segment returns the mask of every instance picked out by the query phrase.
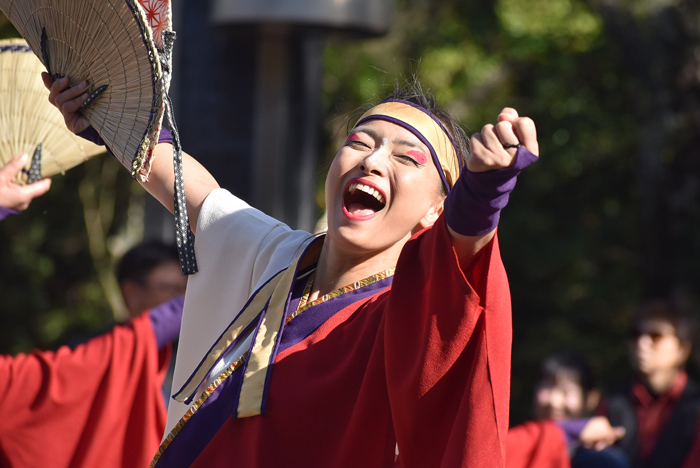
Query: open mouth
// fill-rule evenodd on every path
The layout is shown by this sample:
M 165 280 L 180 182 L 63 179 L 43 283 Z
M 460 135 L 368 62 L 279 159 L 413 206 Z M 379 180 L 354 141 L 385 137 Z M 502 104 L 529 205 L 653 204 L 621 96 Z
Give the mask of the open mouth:
M 386 199 L 383 193 L 376 188 L 354 179 L 347 185 L 343 197 L 343 202 L 345 210 L 353 217 L 362 219 L 370 217 L 383 209 L 386 205 Z

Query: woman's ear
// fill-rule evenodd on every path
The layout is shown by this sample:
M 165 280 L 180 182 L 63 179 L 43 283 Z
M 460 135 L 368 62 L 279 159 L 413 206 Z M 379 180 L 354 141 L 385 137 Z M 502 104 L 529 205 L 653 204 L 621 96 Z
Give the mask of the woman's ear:
M 587 412 L 592 413 L 597 409 L 600 403 L 601 399 L 601 392 L 597 389 L 591 389 L 587 394 L 585 400 L 585 408 Z
M 444 199 L 442 199 L 432 206 L 425 215 L 419 222 L 417 226 L 413 229 L 412 234 L 414 234 L 424 229 L 433 225 L 437 220 L 442 213 L 443 209 Z

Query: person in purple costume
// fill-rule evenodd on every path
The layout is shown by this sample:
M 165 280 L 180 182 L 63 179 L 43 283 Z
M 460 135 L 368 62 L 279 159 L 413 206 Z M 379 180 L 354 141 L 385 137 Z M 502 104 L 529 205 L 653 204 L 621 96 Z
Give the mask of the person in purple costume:
M 607 418 L 602 416 L 590 417 L 600 403 L 601 393 L 595 388 L 592 370 L 583 356 L 572 352 L 559 352 L 546 358 L 540 365 L 538 380 L 534 392 L 534 411 L 536 420 L 511 428 L 508 435 L 507 468 L 627 468 L 629 464 L 623 452 L 616 447 L 609 447 L 625 434 L 624 428 L 612 426 Z
M 600 416 L 591 416 L 598 406 L 602 393 L 596 388 L 592 369 L 584 357 L 577 353 L 564 351 L 551 355 L 542 362 L 540 368 L 540 378 L 535 391 L 535 411 L 537 419 L 549 419 L 555 421 L 564 433 L 571 453 L 572 467 L 581 468 L 597 466 L 624 467 L 628 466 L 625 455 L 616 448 L 607 448 L 626 433 L 623 427 L 612 427 L 607 418 Z

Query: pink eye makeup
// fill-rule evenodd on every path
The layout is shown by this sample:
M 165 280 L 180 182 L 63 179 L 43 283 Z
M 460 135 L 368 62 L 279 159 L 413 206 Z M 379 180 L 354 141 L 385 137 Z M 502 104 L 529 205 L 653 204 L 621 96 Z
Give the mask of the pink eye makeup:
M 353 134 L 349 135 L 346 142 L 359 141 L 361 141 L 360 137 L 355 133 L 351 133 Z
M 416 162 L 424 166 L 427 162 L 427 158 L 425 154 L 420 151 L 414 150 L 410 150 L 405 153 L 415 158 Z

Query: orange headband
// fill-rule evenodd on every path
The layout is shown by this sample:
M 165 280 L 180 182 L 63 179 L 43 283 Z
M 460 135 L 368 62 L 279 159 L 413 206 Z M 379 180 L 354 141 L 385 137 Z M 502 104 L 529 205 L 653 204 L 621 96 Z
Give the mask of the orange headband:
M 397 100 L 388 100 L 372 108 L 360 117 L 355 127 L 369 120 L 379 119 L 391 122 L 401 126 L 410 131 L 424 143 L 428 148 L 442 180 L 448 192 L 454 185 L 460 174 L 460 170 L 458 154 L 452 138 L 439 120 L 428 111 L 419 105 L 410 102 Z

